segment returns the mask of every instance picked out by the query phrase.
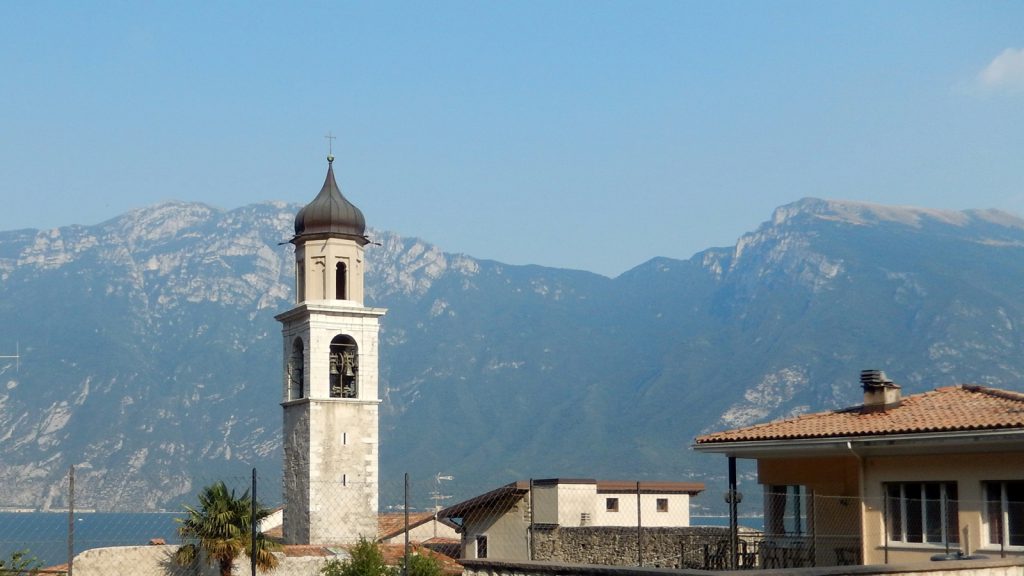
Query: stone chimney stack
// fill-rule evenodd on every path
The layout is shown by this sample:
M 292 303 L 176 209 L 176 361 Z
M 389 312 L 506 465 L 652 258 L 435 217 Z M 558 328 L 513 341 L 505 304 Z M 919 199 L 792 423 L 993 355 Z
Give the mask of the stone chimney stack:
M 860 379 L 864 394 L 863 408 L 864 412 L 875 412 L 882 411 L 899 406 L 901 401 L 901 387 L 888 379 L 882 370 L 861 370 Z

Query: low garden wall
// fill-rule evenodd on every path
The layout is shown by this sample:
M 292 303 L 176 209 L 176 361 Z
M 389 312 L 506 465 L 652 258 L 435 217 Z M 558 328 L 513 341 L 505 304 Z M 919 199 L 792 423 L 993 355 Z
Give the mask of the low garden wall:
M 489 560 L 461 560 L 465 568 L 464 576 L 707 576 L 712 575 L 751 576 L 781 576 L 785 575 L 800 576 L 1024 576 L 1024 559 L 1010 559 L 950 561 L 895 565 L 843 566 L 839 567 L 791 568 L 776 570 L 720 571 L 686 570 L 663 568 L 646 568 L 598 565 L 588 565 L 542 562 L 513 562 Z
M 676 568 L 703 568 L 707 566 L 708 554 L 715 554 L 729 539 L 729 529 L 725 527 L 688 527 L 660 528 L 644 527 L 639 530 L 634 527 L 571 527 L 552 526 L 548 527 L 535 527 L 533 533 L 533 558 L 538 561 L 577 564 L 624 566 L 636 566 L 641 562 L 645 566 Z M 740 540 L 753 540 L 760 536 L 759 532 L 740 527 Z M 638 554 L 638 540 L 641 544 L 642 554 Z

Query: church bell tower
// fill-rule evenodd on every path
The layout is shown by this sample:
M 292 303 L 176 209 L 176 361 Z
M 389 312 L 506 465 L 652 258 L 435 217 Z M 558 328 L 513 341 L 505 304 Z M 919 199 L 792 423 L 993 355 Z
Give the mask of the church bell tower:
M 333 156 L 329 155 L 326 179 L 318 195 L 296 215 L 294 227 L 296 306 L 275 318 L 282 323 L 284 370 L 282 391 L 284 467 L 283 484 L 284 515 L 283 536 L 287 544 L 338 545 L 356 542 L 361 536 L 372 540 L 377 534 L 379 433 L 378 352 L 379 321 L 385 309 L 364 307 L 364 248 L 368 243 L 364 214 L 341 194 L 333 172 Z

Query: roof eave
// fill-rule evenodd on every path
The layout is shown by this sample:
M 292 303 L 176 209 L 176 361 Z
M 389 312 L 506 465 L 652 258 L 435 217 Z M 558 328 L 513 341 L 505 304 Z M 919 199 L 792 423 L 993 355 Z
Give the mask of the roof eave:
M 730 457 L 745 458 L 779 458 L 795 456 L 824 456 L 851 453 L 858 455 L 870 455 L 899 454 L 908 452 L 921 453 L 934 453 L 953 452 L 966 449 L 970 451 L 995 451 L 1017 445 L 1024 439 L 1024 427 L 1015 429 L 967 430 L 863 436 L 836 436 L 832 437 L 710 442 L 691 445 L 693 450 L 705 453 L 719 453 Z

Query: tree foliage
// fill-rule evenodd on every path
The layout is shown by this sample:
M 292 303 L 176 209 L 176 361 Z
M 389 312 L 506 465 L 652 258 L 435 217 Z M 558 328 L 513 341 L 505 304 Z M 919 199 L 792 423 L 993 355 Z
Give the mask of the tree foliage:
M 394 567 L 390 567 L 385 564 L 382 552 L 377 544 L 364 538 L 360 538 L 359 542 L 349 550 L 350 558 L 346 560 L 329 560 L 321 570 L 322 576 L 398 576 L 398 572 Z
M 412 554 L 409 558 L 408 570 L 406 576 L 442 576 L 443 572 L 440 562 L 433 556 L 422 554 Z M 402 564 L 404 568 L 404 557 Z
M 386 565 L 381 549 L 377 543 L 361 538 L 359 542 L 349 550 L 350 559 L 344 560 L 329 560 L 321 570 L 321 576 L 404 576 L 404 556 L 399 567 Z M 434 557 L 421 554 L 410 554 L 407 576 L 442 576 L 443 572 L 441 565 Z
M 20 576 L 37 574 L 42 565 L 38 559 L 27 550 L 20 550 L 12 553 L 8 559 L 0 558 L 0 574 L 7 576 Z
M 262 533 L 257 533 L 255 556 L 252 547 L 252 500 L 247 491 L 238 497 L 222 481 L 206 487 L 198 494 L 199 506 L 195 508 L 185 505 L 186 518 L 176 520 L 180 523 L 178 532 L 184 543 L 174 554 L 175 562 L 183 566 L 191 565 L 203 558 L 207 564 L 218 566 L 221 576 L 230 576 L 235 559 L 244 553 L 256 559 L 257 567 L 262 570 L 268 570 L 276 566 L 278 562 L 272 551 L 278 545 L 266 539 Z M 255 524 L 269 515 L 270 511 L 257 504 Z

